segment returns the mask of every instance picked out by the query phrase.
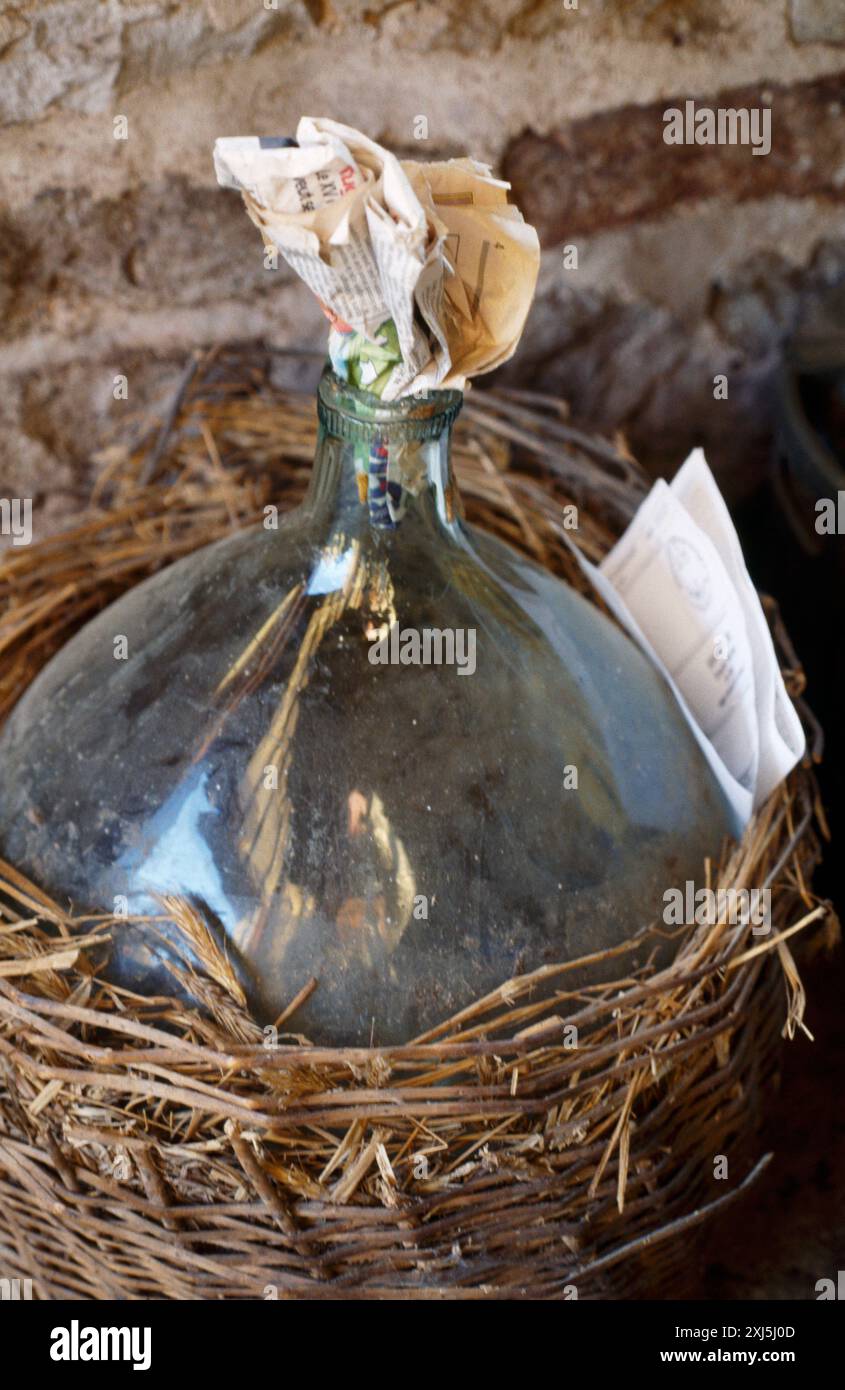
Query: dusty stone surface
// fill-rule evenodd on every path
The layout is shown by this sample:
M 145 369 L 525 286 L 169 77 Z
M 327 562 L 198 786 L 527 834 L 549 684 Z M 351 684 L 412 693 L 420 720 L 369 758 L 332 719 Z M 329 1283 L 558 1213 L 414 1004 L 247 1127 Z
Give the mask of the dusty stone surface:
M 519 357 L 505 374 L 566 393 L 577 417 L 599 428 L 625 428 L 651 467 L 672 470 L 692 442 L 705 440 L 730 492 L 747 491 L 766 463 L 770 392 L 784 338 L 806 302 L 841 274 L 845 177 L 843 51 L 833 43 L 795 41 L 823 6 L 768 0 L 580 0 L 577 9 L 561 0 L 370 0 L 108 0 L 19 0 L 0 13 L 0 383 L 6 427 L 0 459 L 0 495 L 23 472 L 37 493 L 57 488 L 69 507 L 91 470 L 87 460 L 99 437 L 155 391 L 191 348 L 228 340 L 320 346 L 325 325 L 310 297 L 284 267 L 270 273 L 236 196 L 216 189 L 209 151 L 215 134 L 290 131 L 303 112 L 334 114 L 412 156 L 438 157 L 470 151 L 506 170 L 546 246 L 537 301 Z M 765 158 L 751 158 L 748 150 L 666 147 L 659 135 L 662 110 L 690 96 L 700 102 L 771 101 L 774 150 Z M 113 402 L 110 385 L 118 372 L 129 376 L 129 402 Z M 713 376 L 730 376 L 729 401 L 713 402 Z M 578 242 L 578 272 L 562 268 L 562 246 Z M 428 140 L 414 141 L 414 119 L 428 116 Z M 117 116 L 125 117 L 127 139 L 114 139 Z
M 845 275 L 845 79 L 841 74 L 787 87 L 772 83 L 718 91 L 697 104 L 735 109 L 768 108 L 772 114 L 772 151 L 757 158 L 748 146 L 666 145 L 662 139 L 664 102 L 616 110 L 568 123 L 554 133 L 523 132 L 508 148 L 502 165 L 521 207 L 538 228 L 546 250 L 538 298 L 518 360 L 504 375 L 530 375 L 537 386 L 569 395 L 580 422 L 598 428 L 623 428 L 654 470 L 671 474 L 694 444 L 703 442 L 727 492 L 734 499 L 753 489 L 769 465 L 773 391 L 786 340 L 804 312 Z M 715 378 L 726 377 L 728 399 L 714 396 Z
M 163 79 L 185 70 L 252 54 L 271 37 L 302 35 L 310 27 L 307 11 L 294 0 L 279 0 L 276 8 L 268 9 L 252 0 L 207 0 L 206 4 L 178 3 L 173 0 L 124 0 L 120 3 L 101 4 L 83 0 L 31 0 L 11 8 L 0 20 L 0 47 L 5 79 L 0 90 L 0 121 L 14 123 L 30 120 L 55 107 L 87 114 L 109 110 L 114 99 L 139 84 Z
M 790 11 L 792 35 L 798 43 L 845 43 L 845 11 L 838 0 L 791 0 Z
M 28 103 L 26 118 L 8 111 L 0 135 L 0 175 L 4 200 L 16 207 L 55 185 L 86 187 L 96 198 L 175 175 L 204 186 L 214 186 L 209 144 L 215 134 L 254 130 L 275 134 L 292 128 L 302 113 L 335 115 L 398 147 L 414 147 L 414 116 L 427 113 L 430 129 L 425 154 L 465 152 L 497 161 L 512 139 L 526 128 L 542 134 L 580 117 L 682 94 L 693 97 L 766 79 L 789 85 L 842 69 L 842 50 L 824 45 L 796 45 L 788 32 L 786 0 L 678 0 L 657 5 L 652 0 L 580 1 L 579 11 L 567 11 L 560 0 L 500 0 L 470 7 L 461 0 L 358 4 L 356 0 L 279 0 L 279 11 L 265 12 L 256 0 L 252 18 L 238 24 L 239 5 L 146 0 L 91 6 L 84 0 L 37 0 L 5 11 L 10 41 L 0 40 L 0 100 Z M 129 140 L 114 141 L 112 116 L 123 113 L 129 121 Z M 114 18 L 107 34 L 89 31 L 106 13 Z M 89 18 L 71 22 L 74 4 Z M 466 25 L 472 41 L 460 39 Z
M 789 87 L 767 82 L 748 87 L 721 89 L 696 104 L 700 107 L 770 111 L 771 152 L 757 157 L 747 144 L 668 144 L 664 141 L 666 108 L 683 110 L 685 95 L 644 106 L 619 109 L 565 125 L 561 130 L 544 135 L 527 132 L 510 144 L 503 161 L 503 174 L 512 182 L 516 201 L 539 231 L 544 244 L 550 246 L 582 233 L 654 219 L 682 204 L 717 197 L 729 197 L 737 204 L 774 194 L 818 198 L 821 203 L 845 203 L 845 73 Z

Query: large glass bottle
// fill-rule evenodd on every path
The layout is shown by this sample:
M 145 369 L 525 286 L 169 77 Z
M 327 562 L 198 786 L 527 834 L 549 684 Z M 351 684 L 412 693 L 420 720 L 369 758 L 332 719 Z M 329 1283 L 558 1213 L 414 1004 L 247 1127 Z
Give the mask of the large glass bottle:
M 275 1019 L 313 977 L 318 986 L 284 1025 L 322 1043 L 384 1043 L 412 1038 L 515 974 L 613 945 L 660 911 L 665 888 L 701 875 L 704 854 L 717 852 L 729 826 L 726 805 L 670 691 L 630 640 L 576 592 L 499 541 L 464 524 L 450 468 L 449 433 L 462 399 L 458 392 L 436 392 L 387 405 L 325 373 L 319 389 L 319 444 L 310 490 L 301 508 L 201 550 L 130 591 L 77 634 L 45 668 L 13 713 L 0 742 L 0 851 L 75 908 L 157 913 L 168 894 L 188 899 L 220 937 L 262 1023 Z M 116 927 L 110 974 L 143 991 L 173 990 L 167 935 L 128 923 Z

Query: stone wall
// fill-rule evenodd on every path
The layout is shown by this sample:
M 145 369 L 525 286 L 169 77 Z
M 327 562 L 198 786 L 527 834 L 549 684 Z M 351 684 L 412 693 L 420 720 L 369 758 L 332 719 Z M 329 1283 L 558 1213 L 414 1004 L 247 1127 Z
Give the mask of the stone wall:
M 651 467 L 672 469 L 693 441 L 703 440 L 733 496 L 750 489 L 767 460 L 774 375 L 787 332 L 827 286 L 845 276 L 845 7 L 840 0 L 373 0 L 21 0 L 0 8 L 0 495 L 37 495 L 42 526 L 52 524 L 81 503 L 91 478 L 91 450 L 164 386 L 191 347 L 224 341 L 323 344 L 325 325 L 310 297 L 286 270 L 264 270 L 260 242 L 234 195 L 216 190 L 209 152 L 217 134 L 290 132 L 301 113 L 334 115 L 408 155 L 440 157 L 469 151 L 504 170 L 545 245 L 540 290 L 519 357 L 504 372 L 509 379 L 562 392 L 579 420 L 607 429 L 623 428 Z M 772 152 L 758 159 L 747 146 L 667 146 L 662 113 L 690 99 L 705 105 L 770 109 Z M 111 382 L 118 372 L 129 377 L 129 401 L 114 401 Z M 713 399 L 716 374 L 728 376 L 728 400 Z M 427 140 L 414 140 L 415 117 L 428 119 Z

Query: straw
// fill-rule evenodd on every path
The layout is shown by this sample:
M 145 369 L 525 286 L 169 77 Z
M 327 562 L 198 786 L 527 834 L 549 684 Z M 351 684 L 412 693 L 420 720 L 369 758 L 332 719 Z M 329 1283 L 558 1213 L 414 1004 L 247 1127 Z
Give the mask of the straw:
M 567 978 L 582 962 L 565 962 L 504 983 L 425 1037 L 389 1048 L 317 1048 L 281 1031 L 300 1000 L 290 1000 L 273 1036 L 254 1023 L 219 943 L 195 907 L 174 897 L 161 902 L 161 920 L 181 928 L 192 953 L 181 968 L 201 1009 L 172 998 L 140 998 L 99 979 L 99 947 L 126 919 L 74 915 L 0 860 L 0 1271 L 31 1280 L 39 1297 L 454 1299 L 679 1295 L 694 1270 L 696 1242 L 710 1220 L 740 1198 L 766 1165 L 756 1136 L 776 1074 L 781 1037 L 802 1030 L 805 1000 L 793 952 L 808 932 L 831 943 L 839 924 L 811 890 L 824 824 L 810 761 L 821 753 L 821 734 L 802 701 L 811 753 L 754 817 L 741 843 L 707 873 L 714 889 L 765 886 L 772 890 L 772 932 L 763 939 L 727 922 L 687 929 L 666 967 L 631 967 L 630 942 L 601 955 L 615 962 L 610 982 L 574 992 Z M 292 507 L 302 495 L 316 436 L 312 397 L 273 387 L 267 361 L 219 354 L 193 357 L 172 398 L 104 452 L 93 506 L 71 530 L 33 547 L 8 550 L 0 563 L 0 717 L 6 714 L 50 655 L 92 614 L 148 574 L 233 529 L 259 521 L 266 503 Z M 646 480 L 620 441 L 596 440 L 569 426 L 562 404 L 534 392 L 472 392 L 455 433 L 455 464 L 467 515 L 585 590 L 566 537 L 597 561 L 645 494 Z M 767 607 L 791 695 L 801 697 L 805 679 L 774 609 Z M 714 1178 L 714 1156 L 729 1156 L 730 1181 Z M 564 508 L 579 506 L 578 532 L 564 530 Z M 644 919 L 641 936 L 656 941 L 654 925 Z

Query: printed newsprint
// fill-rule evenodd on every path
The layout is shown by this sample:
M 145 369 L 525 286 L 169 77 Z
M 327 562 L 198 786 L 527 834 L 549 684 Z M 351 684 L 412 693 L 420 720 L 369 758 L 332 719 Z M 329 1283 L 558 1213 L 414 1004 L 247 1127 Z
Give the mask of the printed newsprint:
M 671 483 L 657 481 L 628 528 L 598 567 L 583 564 L 610 608 L 670 682 L 705 753 L 732 806 L 740 829 L 803 755 L 805 740 L 801 723 L 785 689 L 766 619 L 746 567 L 734 525 L 701 449 L 694 450 Z
M 332 121 L 305 117 L 297 124 L 296 141 L 247 137 L 217 139 L 214 149 L 215 171 L 220 184 L 238 189 L 268 248 L 274 248 L 315 293 L 332 324 L 329 355 L 340 374 L 388 399 L 437 387 L 463 389 L 468 378 L 493 369 L 513 355 L 536 287 L 540 253 L 537 235 L 507 198 L 508 185 L 493 178 L 488 167 L 469 158 L 427 163 L 401 160 L 357 131 Z

